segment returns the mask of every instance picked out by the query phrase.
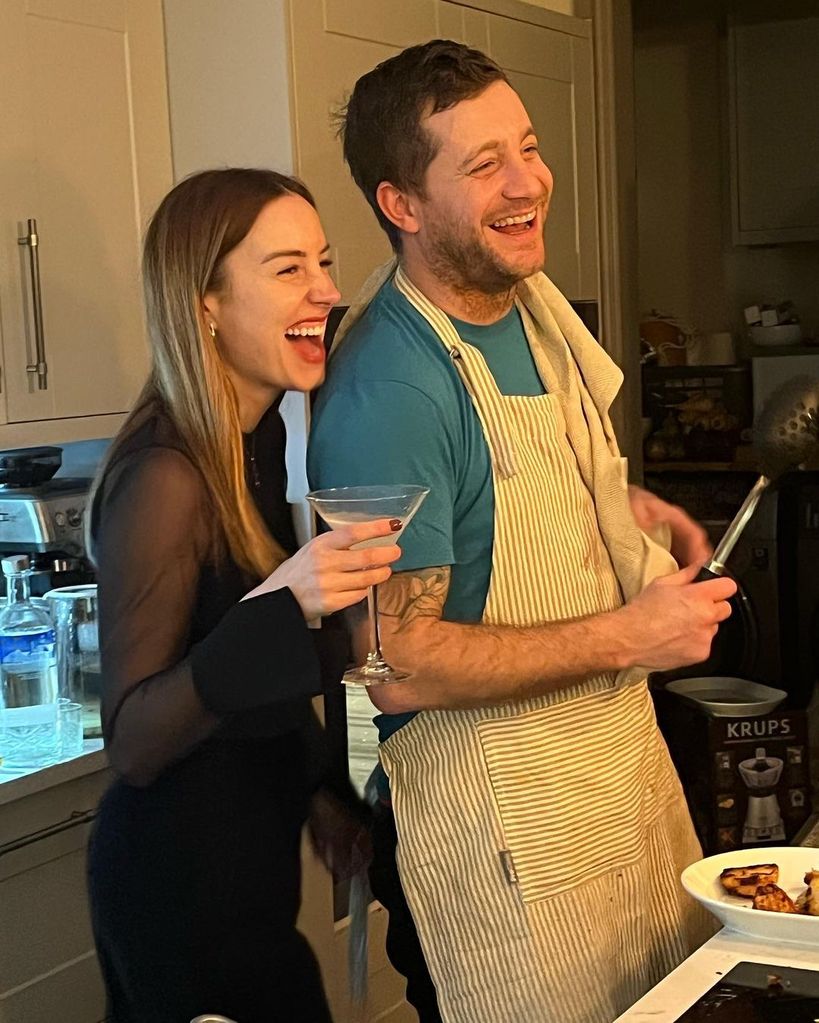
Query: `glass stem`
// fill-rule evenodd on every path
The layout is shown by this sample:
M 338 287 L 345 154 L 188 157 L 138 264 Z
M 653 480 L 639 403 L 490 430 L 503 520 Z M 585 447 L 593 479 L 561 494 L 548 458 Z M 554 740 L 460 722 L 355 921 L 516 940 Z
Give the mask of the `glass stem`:
M 377 586 L 370 586 L 368 589 L 368 607 L 370 627 L 370 659 L 379 663 L 383 662 L 383 657 L 381 649 L 380 634 L 378 615 Z

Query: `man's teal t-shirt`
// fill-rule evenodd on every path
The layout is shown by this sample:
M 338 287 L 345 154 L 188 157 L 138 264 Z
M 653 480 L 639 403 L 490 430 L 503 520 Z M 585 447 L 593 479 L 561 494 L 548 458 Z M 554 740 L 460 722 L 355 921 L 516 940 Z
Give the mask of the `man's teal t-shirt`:
M 446 565 L 452 569 L 443 619 L 474 624 L 482 619 L 491 573 L 494 526 L 494 501 L 490 456 L 476 411 L 444 347 L 424 317 L 389 282 L 385 284 L 329 362 L 328 377 L 315 402 L 308 452 L 308 475 L 312 488 L 392 483 L 423 484 L 431 491 L 401 538 L 402 558 L 392 567 L 396 572 Z M 540 395 L 545 391 L 533 360 L 518 311 L 514 307 L 500 320 L 486 327 L 451 319 L 461 338 L 481 351 L 500 390 L 503 394 Z M 382 742 L 414 715 L 381 715 L 375 718 Z

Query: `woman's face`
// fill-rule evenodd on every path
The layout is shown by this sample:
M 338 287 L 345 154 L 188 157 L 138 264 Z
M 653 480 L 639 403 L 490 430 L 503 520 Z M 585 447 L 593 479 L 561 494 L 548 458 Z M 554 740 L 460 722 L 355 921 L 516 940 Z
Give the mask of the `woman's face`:
M 243 423 L 259 416 L 285 390 L 310 391 L 323 381 L 325 370 L 324 334 L 327 316 L 340 296 L 329 274 L 328 245 L 315 209 L 300 196 L 289 194 L 266 203 L 245 238 L 225 257 L 223 289 L 205 295 L 205 318 L 217 328 L 215 342 L 237 392 Z

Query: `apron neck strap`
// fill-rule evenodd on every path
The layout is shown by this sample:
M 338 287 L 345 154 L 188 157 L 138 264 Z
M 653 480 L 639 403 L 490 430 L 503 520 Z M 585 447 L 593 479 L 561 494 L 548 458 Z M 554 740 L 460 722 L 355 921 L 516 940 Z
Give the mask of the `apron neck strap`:
M 494 472 L 505 480 L 516 474 L 518 470 L 514 447 L 504 430 L 500 393 L 487 367 L 481 372 L 479 366 L 473 365 L 474 360 L 484 361 L 481 355 L 462 340 L 449 317 L 417 288 L 399 266 L 395 273 L 394 282 L 397 289 L 426 320 L 449 354 L 450 359 L 471 399 L 482 426 L 489 449 Z

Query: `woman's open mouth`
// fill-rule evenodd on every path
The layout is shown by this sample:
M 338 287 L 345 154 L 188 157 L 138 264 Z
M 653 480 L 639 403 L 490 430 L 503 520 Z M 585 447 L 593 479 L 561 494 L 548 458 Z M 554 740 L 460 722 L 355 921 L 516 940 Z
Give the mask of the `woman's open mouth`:
M 304 361 L 311 363 L 323 363 L 325 359 L 324 335 L 326 324 L 326 319 L 319 322 L 301 322 L 285 329 L 284 335 L 295 351 Z

